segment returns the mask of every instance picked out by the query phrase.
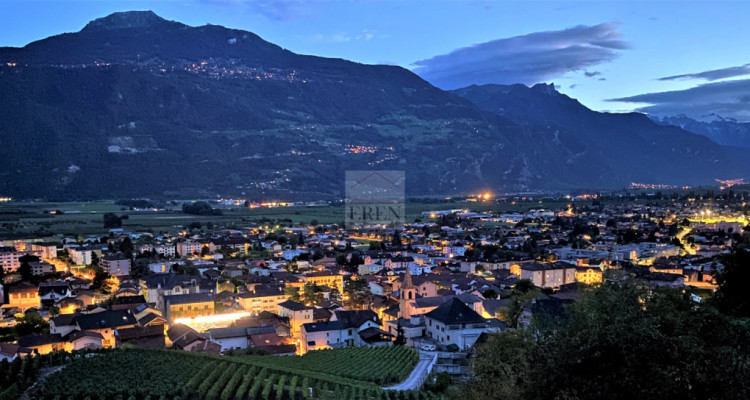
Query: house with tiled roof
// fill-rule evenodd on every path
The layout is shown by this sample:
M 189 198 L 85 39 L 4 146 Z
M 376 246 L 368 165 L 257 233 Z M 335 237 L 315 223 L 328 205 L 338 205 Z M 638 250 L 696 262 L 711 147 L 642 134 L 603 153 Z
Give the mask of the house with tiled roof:
M 298 337 L 301 331 L 300 329 L 303 324 L 313 322 L 313 308 L 302 303 L 288 300 L 278 304 L 278 315 L 282 317 L 288 317 L 290 322 L 292 337 Z
M 302 325 L 301 330 L 301 342 L 304 352 L 317 349 L 336 348 L 350 346 L 363 346 L 367 344 L 373 344 L 377 342 L 390 344 L 392 340 L 389 333 L 381 330 L 381 322 L 376 313 L 370 310 L 354 310 L 350 311 L 336 311 L 328 322 L 315 322 Z
M 442 345 L 456 344 L 460 349 L 467 349 L 471 347 L 477 339 L 481 333 L 488 331 L 487 323 L 483 317 L 455 296 L 438 307 L 424 315 L 426 334 Z

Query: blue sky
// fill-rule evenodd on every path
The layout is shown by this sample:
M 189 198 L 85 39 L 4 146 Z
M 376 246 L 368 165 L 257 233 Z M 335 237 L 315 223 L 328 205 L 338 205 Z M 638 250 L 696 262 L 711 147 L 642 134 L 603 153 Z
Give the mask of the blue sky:
M 414 1 L 298 0 L 266 0 L 72 1 L 0 0 L 0 46 L 20 46 L 57 33 L 78 31 L 90 20 L 117 11 L 150 9 L 165 18 L 192 25 L 213 24 L 252 31 L 267 40 L 298 53 L 342 58 L 365 63 L 389 63 L 412 69 L 437 86 L 451 88 L 470 83 L 520 83 L 555 82 L 560 90 L 596 110 L 626 111 L 642 107 L 648 112 L 671 114 L 686 112 L 694 116 L 714 112 L 750 121 L 750 80 L 750 55 L 748 51 L 750 2 L 646 1 L 580 1 L 576 2 L 449 0 Z

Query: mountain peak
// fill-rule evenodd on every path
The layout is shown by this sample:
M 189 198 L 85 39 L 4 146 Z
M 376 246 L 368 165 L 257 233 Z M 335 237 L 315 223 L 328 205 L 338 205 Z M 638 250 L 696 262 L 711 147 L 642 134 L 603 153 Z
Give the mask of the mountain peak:
M 185 26 L 177 22 L 165 20 L 150 10 L 148 11 L 136 11 L 116 12 L 104 17 L 95 19 L 87 24 L 82 31 L 91 31 L 119 29 L 138 28 L 150 28 L 160 26 Z
M 544 84 L 546 83 L 539 83 L 532 86 L 531 89 L 539 92 L 551 95 L 558 94 L 557 89 L 556 91 L 554 83 Z

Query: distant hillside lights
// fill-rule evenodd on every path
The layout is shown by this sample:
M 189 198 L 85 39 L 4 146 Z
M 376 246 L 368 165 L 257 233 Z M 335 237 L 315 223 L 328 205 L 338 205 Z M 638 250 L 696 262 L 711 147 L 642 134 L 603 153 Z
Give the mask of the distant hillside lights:
M 8 202 L 12 201 L 12 198 L 10 197 L 0 197 L 0 202 Z

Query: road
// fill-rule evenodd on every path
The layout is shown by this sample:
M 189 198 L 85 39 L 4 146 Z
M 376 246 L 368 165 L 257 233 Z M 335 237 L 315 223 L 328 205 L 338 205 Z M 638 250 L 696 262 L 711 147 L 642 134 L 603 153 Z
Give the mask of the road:
M 382 388 L 386 390 L 397 390 L 399 391 L 416 390 L 420 388 L 424 380 L 431 370 L 431 364 L 433 360 L 438 354 L 435 352 L 430 352 L 420 351 L 420 360 L 406 380 L 398 385 Z

